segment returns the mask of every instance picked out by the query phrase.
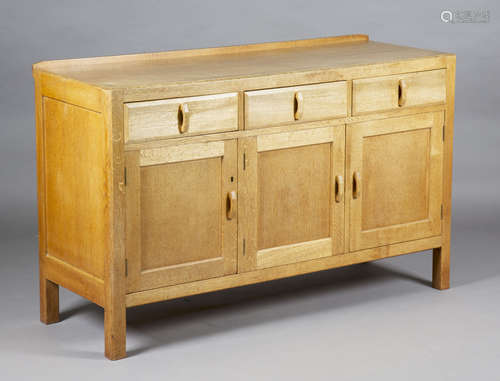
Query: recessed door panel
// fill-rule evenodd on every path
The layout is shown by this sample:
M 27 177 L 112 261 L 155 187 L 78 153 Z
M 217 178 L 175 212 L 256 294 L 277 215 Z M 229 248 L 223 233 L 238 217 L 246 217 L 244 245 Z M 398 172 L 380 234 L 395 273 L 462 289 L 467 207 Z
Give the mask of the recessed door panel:
M 221 251 L 221 217 L 220 213 L 221 205 L 221 168 L 222 160 L 218 158 L 205 159 L 142 167 L 141 174 L 141 248 L 142 257 L 141 271 L 211 259 L 220 257 Z
M 330 237 L 330 200 L 332 181 L 331 158 L 331 142 L 312 145 L 262 152 L 258 154 L 258 250 L 302 242 L 306 242 Z

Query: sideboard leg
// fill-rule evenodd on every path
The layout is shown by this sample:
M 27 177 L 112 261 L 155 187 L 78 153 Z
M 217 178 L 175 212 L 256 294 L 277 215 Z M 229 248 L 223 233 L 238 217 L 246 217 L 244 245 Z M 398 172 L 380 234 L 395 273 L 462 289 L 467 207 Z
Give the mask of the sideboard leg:
M 432 286 L 437 289 L 442 290 L 450 288 L 450 250 L 451 228 L 452 182 L 452 163 L 453 141 L 454 100 L 455 88 L 455 70 L 456 58 L 453 56 L 447 57 L 446 84 L 446 96 L 447 108 L 444 116 L 443 155 L 443 178 L 442 221 L 442 240 L 441 247 L 433 249 L 433 273 Z
M 41 276 L 40 279 L 40 321 L 46 324 L 50 324 L 59 322 L 59 286 L 56 284 Z
M 433 249 L 433 269 L 432 286 L 437 289 L 442 290 L 450 288 L 450 248 L 449 243 L 439 248 Z
M 105 356 L 111 360 L 118 360 L 126 357 L 126 308 L 124 306 L 119 308 L 105 308 L 104 318 L 105 322 L 104 326 L 105 330 Z

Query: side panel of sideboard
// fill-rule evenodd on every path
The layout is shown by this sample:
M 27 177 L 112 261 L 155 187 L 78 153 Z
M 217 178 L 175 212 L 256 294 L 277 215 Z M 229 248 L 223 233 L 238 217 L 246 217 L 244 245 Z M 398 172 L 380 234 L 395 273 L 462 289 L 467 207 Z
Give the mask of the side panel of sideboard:
M 34 69 L 37 140 L 37 171 L 39 234 L 40 320 L 48 325 L 59 321 L 59 285 L 103 307 L 105 311 L 105 354 L 110 360 L 126 357 L 125 254 L 124 144 L 123 133 L 123 99 L 120 91 L 106 91 L 93 86 Z
M 104 306 L 104 264 L 111 245 L 110 238 L 111 222 L 109 218 L 110 180 L 106 171 L 110 164 L 108 134 L 102 112 L 102 99 L 100 91 L 87 85 L 68 83 L 48 74 L 35 72 L 37 139 L 37 179 L 38 187 L 41 320 L 47 323 L 58 321 L 58 292 L 56 284 L 73 291 L 99 305 Z

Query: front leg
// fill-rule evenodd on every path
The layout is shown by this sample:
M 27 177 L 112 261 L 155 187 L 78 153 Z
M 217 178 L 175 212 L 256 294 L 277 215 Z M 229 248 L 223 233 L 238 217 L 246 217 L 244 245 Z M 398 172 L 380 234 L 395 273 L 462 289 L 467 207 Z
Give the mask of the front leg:
M 448 242 L 441 247 L 433 249 L 433 267 L 432 286 L 437 289 L 442 290 L 450 288 L 450 246 Z
M 59 322 L 59 286 L 56 284 L 45 278 L 41 271 L 40 276 L 40 321 L 46 324 L 51 324 Z
M 124 303 L 115 303 L 105 308 L 104 318 L 105 340 L 105 356 L 111 360 L 118 360 L 126 357 L 126 308 Z

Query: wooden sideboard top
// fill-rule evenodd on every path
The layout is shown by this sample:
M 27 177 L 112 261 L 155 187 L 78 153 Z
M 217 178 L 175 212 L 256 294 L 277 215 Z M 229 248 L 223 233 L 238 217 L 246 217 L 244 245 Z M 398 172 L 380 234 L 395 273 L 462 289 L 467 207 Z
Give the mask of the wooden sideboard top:
M 322 71 L 329 71 L 352 67 L 372 65 L 384 65 L 399 62 L 446 56 L 451 54 L 434 51 L 370 41 L 367 35 L 348 35 L 304 40 L 212 48 L 91 58 L 45 61 L 33 65 L 34 70 L 54 74 L 58 76 L 74 80 L 104 89 L 121 89 L 126 90 L 151 88 L 175 84 L 218 81 L 231 81 L 258 77 L 298 73 L 314 75 Z

